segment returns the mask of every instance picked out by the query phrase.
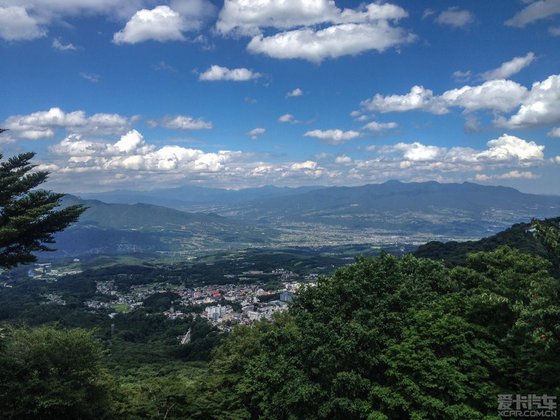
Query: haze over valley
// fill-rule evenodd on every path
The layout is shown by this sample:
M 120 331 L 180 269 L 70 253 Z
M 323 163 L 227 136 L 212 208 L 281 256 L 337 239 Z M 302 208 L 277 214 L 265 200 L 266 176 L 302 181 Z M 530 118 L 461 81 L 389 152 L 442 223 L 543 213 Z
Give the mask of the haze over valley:
M 81 195 L 86 199 L 66 196 L 65 204 L 82 204 L 88 207 L 78 223 L 57 237 L 57 256 L 73 256 L 141 253 L 165 256 L 194 256 L 220 250 L 248 248 L 314 247 L 356 244 L 369 244 L 380 247 L 398 244 L 417 245 L 433 240 L 443 241 L 477 239 L 494 234 L 516 223 L 556 216 L 560 211 L 560 197 L 526 194 L 511 188 L 486 186 L 474 184 L 405 183 L 391 181 L 381 184 L 372 184 L 359 187 L 319 187 L 283 188 L 267 187 L 237 191 L 186 187 L 138 192 L 122 191 Z

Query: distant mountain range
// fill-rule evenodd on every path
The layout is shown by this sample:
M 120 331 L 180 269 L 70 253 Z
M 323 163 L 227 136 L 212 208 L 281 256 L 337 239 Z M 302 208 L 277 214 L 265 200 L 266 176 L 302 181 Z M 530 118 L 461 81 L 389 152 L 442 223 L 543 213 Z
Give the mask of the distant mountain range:
M 214 214 L 198 213 L 189 213 L 165 207 L 148 204 L 110 204 L 95 200 L 83 200 L 67 194 L 63 201 L 62 205 L 81 204 L 87 207 L 77 223 L 57 236 L 56 241 L 57 255 L 74 256 L 91 254 L 144 253 L 169 252 L 190 254 L 203 250 L 233 248 L 270 244 L 279 235 L 274 230 L 266 227 L 250 225 Z
M 65 204 L 81 203 L 89 207 L 76 225 L 59 235 L 57 245 L 62 255 L 77 255 L 85 253 L 176 252 L 190 253 L 208 250 L 257 246 L 261 247 L 287 244 L 315 245 L 360 242 L 391 243 L 402 242 L 413 236 L 430 239 L 444 238 L 458 240 L 488 236 L 519 222 L 528 222 L 532 217 L 547 218 L 560 215 L 560 197 L 528 194 L 522 193 L 512 188 L 479 185 L 471 183 L 455 184 L 441 184 L 436 182 L 408 183 L 390 181 L 385 183 L 351 187 L 321 187 L 279 188 L 270 186 L 236 191 L 191 186 L 140 192 L 120 191 L 92 194 L 82 194 L 82 198 L 67 196 Z M 90 199 L 84 197 L 95 197 L 111 203 Z
M 221 213 L 244 220 L 261 221 L 265 223 L 301 222 L 343 226 L 354 229 L 377 228 L 400 234 L 411 234 L 421 232 L 445 235 L 482 236 L 499 231 L 515 223 L 528 220 L 532 217 L 553 217 L 560 214 L 560 197 L 526 194 L 512 188 L 480 185 L 472 183 L 452 184 L 441 184 L 436 182 L 408 183 L 391 181 L 381 184 L 374 184 L 355 187 L 332 187 L 303 192 L 296 195 L 263 199 L 248 203 Z
M 297 188 L 266 186 L 258 188 L 250 188 L 238 190 L 233 190 L 214 188 L 208 188 L 196 186 L 183 186 L 181 187 L 143 191 L 119 190 L 97 193 L 87 193 L 77 194 L 84 199 L 94 199 L 111 203 L 134 204 L 140 203 L 151 204 L 168 207 L 180 210 L 189 210 L 202 207 L 210 208 L 228 206 L 263 199 L 295 195 L 321 188 L 322 187 L 301 187 Z

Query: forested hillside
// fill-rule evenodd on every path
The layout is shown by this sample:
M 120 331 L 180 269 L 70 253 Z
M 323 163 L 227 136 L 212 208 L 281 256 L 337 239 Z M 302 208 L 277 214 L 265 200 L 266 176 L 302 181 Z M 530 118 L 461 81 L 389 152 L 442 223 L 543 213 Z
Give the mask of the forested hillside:
M 66 416 L 86 418 L 261 418 L 272 419 L 297 418 L 397 418 L 470 419 L 496 417 L 498 394 L 519 394 L 558 395 L 560 391 L 560 280 L 547 259 L 502 245 L 493 251 L 471 253 L 461 263 L 449 268 L 441 262 L 410 255 L 397 257 L 386 254 L 371 258 L 358 258 L 354 264 L 338 269 L 334 275 L 320 278 L 317 285 L 300 288 L 289 310 L 270 320 L 239 327 L 217 341 L 209 365 L 191 362 L 193 354 L 176 354 L 173 359 L 137 360 L 134 352 L 124 354 L 106 344 L 119 342 L 75 330 L 60 330 L 55 326 L 31 330 L 5 325 L 2 334 L 0 364 L 0 410 L 6 418 Z M 535 224 L 534 239 L 541 248 L 558 255 L 558 224 L 548 222 Z M 91 384 L 79 393 L 64 391 L 75 386 L 85 374 Z M 130 337 L 141 345 L 143 327 Z M 152 318 L 147 305 L 143 323 Z M 149 305 L 169 305 L 160 299 Z M 205 359 L 202 353 L 194 359 Z
M 443 260 L 446 264 L 451 266 L 459 264 L 464 264 L 469 253 L 484 251 L 493 251 L 501 246 L 508 246 L 522 252 L 543 257 L 552 263 L 555 270 L 560 270 L 560 261 L 557 253 L 551 248 L 546 246 L 538 236 L 538 233 L 534 223 L 520 223 L 494 235 L 490 236 L 477 241 L 466 241 L 462 242 L 452 241 L 444 243 L 437 241 L 432 241 L 420 246 L 414 253 L 418 257 Z M 542 226 L 557 227 L 560 223 L 560 218 L 551 218 L 541 222 Z

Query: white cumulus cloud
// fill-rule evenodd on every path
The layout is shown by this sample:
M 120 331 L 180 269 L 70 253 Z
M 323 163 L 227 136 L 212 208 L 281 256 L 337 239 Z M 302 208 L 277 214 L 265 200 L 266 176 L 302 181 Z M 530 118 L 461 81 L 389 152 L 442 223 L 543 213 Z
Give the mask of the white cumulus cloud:
M 219 81 L 223 80 L 230 81 L 247 81 L 256 79 L 262 76 L 261 74 L 246 68 L 239 68 L 231 69 L 217 65 L 213 65 L 208 69 L 199 75 L 199 80 L 204 81 Z
M 483 79 L 487 80 L 500 79 L 506 79 L 515 74 L 519 72 L 533 62 L 535 58 L 534 52 L 530 52 L 524 56 L 516 57 L 509 61 L 503 63 L 501 66 L 496 69 L 488 71 L 482 74 Z
M 320 62 L 327 58 L 335 58 L 345 55 L 353 55 L 366 51 L 375 50 L 381 52 L 391 47 L 413 41 L 415 36 L 394 24 L 400 19 L 407 17 L 407 12 L 401 7 L 388 3 L 373 3 L 362 5 L 356 9 L 339 9 L 333 0 L 292 0 L 286 1 L 264 0 L 260 1 L 242 0 L 226 0 L 220 14 L 216 27 L 219 33 L 253 37 L 246 48 L 250 51 L 281 59 L 304 59 L 315 62 Z
M 180 41 L 186 39 L 182 33 L 185 28 L 183 20 L 180 14 L 164 4 L 151 10 L 145 9 L 140 10 L 135 13 L 122 30 L 114 34 L 113 41 L 117 44 L 124 44 L 122 43 L 134 44 L 150 40 L 162 42 L 169 41 Z
M 490 175 L 484 174 L 476 174 L 474 178 L 477 181 L 482 182 L 486 182 L 491 180 L 512 179 L 537 179 L 539 176 L 530 171 L 525 171 L 513 170 L 508 172 L 500 174 L 494 174 Z
M 515 160 L 525 161 L 526 160 L 542 160 L 544 157 L 544 146 L 536 144 L 534 141 L 529 141 L 510 135 L 504 134 L 496 139 L 490 140 L 487 144 L 489 149 L 478 154 L 477 157 L 500 161 Z
M 190 116 L 182 115 L 176 115 L 178 116 L 166 117 L 159 122 L 155 121 L 151 121 L 153 125 L 159 125 L 166 128 L 170 129 L 181 130 L 194 130 L 209 129 L 213 128 L 212 122 L 206 121 L 201 118 L 194 118 Z
M 50 148 L 52 160 L 42 163 L 53 169 L 53 180 L 64 182 L 71 190 L 78 180 L 95 177 L 97 186 L 104 189 L 109 185 L 120 188 L 148 180 L 151 185 L 176 185 L 191 181 L 207 185 L 235 186 L 263 185 L 269 183 L 281 185 L 307 185 L 311 182 L 323 183 L 329 180 L 336 184 L 347 185 L 351 183 L 377 182 L 397 177 L 404 180 L 415 181 L 433 179 L 450 182 L 476 178 L 477 173 L 479 181 L 495 179 L 534 179 L 539 175 L 531 169 L 560 163 L 560 156 L 544 159 L 544 147 L 534 142 L 505 134 L 488 142 L 487 147 L 480 150 L 467 147 L 445 147 L 417 142 L 407 143 L 403 142 L 386 146 L 370 146 L 366 148 L 368 156 L 355 157 L 321 154 L 309 159 L 267 162 L 254 159 L 256 155 L 227 150 L 212 153 L 193 148 L 151 144 L 137 130 L 131 130 L 113 142 L 89 139 L 86 135 L 71 135 Z
M 279 117 L 278 120 L 279 122 L 286 123 L 292 123 L 295 121 L 295 117 L 291 114 L 287 113 L 289 114 L 284 114 Z
M 281 115 L 278 119 L 278 122 L 284 123 L 295 124 L 300 124 L 305 122 L 297 119 L 296 119 L 294 115 L 289 113 Z
M 303 94 L 303 90 L 300 88 L 296 88 L 286 94 L 287 97 L 295 97 L 302 96 Z
M 560 124 L 560 75 L 551 75 L 545 80 L 533 83 L 530 90 L 514 81 L 502 79 L 489 80 L 480 85 L 472 86 L 468 85 L 446 91 L 439 96 L 434 94 L 432 90 L 419 86 L 413 86 L 409 93 L 402 95 L 386 95 L 376 94 L 371 98 L 361 102 L 362 110 L 385 113 L 390 112 L 403 112 L 417 110 L 438 114 L 444 114 L 454 107 L 469 113 L 481 110 L 492 111 L 494 116 L 493 122 L 495 126 L 504 128 L 515 129 Z M 469 125 L 477 120 L 470 120 Z
M 391 146 L 382 146 L 369 148 L 373 151 L 379 151 L 382 153 L 392 153 L 397 152 L 401 154 L 405 161 L 414 162 L 436 161 L 442 164 L 466 164 L 473 165 L 477 163 L 483 164 L 498 163 L 521 163 L 525 164 L 543 161 L 544 157 L 544 146 L 536 144 L 534 141 L 528 141 L 508 134 L 504 134 L 498 138 L 487 142 L 487 149 L 480 151 L 471 148 L 459 147 L 453 147 L 449 148 L 431 145 L 425 145 L 419 142 L 407 143 L 402 142 Z
M 436 21 L 441 24 L 461 28 L 465 27 L 469 25 L 474 22 L 474 14 L 467 10 L 462 10 L 456 7 L 451 7 L 446 10 L 442 12 L 437 16 Z
M 406 11 L 400 7 L 392 4 L 371 3 L 356 9 L 339 9 L 332 0 L 290 0 L 286 1 L 266 0 L 255 1 L 249 0 L 226 0 L 220 14 L 216 27 L 220 33 L 229 33 L 233 32 L 245 35 L 253 35 L 260 32 L 264 28 L 287 29 L 305 26 L 312 26 L 323 23 L 354 23 L 383 20 L 397 20 L 407 16 Z
M 75 46 L 71 43 L 64 44 L 59 38 L 55 38 L 52 43 L 52 47 L 55 49 L 62 51 L 72 51 L 77 50 L 76 46 Z
M 378 93 L 372 98 L 361 102 L 361 106 L 370 111 L 386 113 L 389 112 L 403 112 L 415 110 L 422 110 L 438 114 L 443 114 L 448 112 L 447 108 L 438 97 L 434 95 L 432 90 L 426 89 L 422 86 L 413 86 L 408 94 L 402 95 L 390 95 L 384 96 Z
M 131 130 L 120 138 L 115 144 L 108 148 L 109 151 L 115 150 L 119 154 L 133 154 L 131 153 L 140 154 L 144 154 L 148 153 L 153 150 L 153 147 L 147 146 L 142 135 L 136 130 Z
M 413 41 L 415 38 L 401 28 L 393 27 L 384 22 L 373 24 L 361 24 L 351 23 L 331 26 L 323 29 L 304 28 L 280 33 L 270 36 L 258 35 L 252 38 L 247 47 L 250 52 L 264 54 L 274 58 L 283 59 L 304 59 L 314 62 L 320 62 L 327 58 L 336 58 L 346 55 L 355 55 L 365 51 L 374 50 L 381 52 L 393 46 Z
M 119 41 L 126 42 L 137 42 L 148 39 L 167 40 L 170 36 L 174 39 L 180 35 L 179 31 L 198 30 L 205 21 L 216 13 L 216 7 L 208 0 L 170 0 L 168 5 L 160 5 L 151 10 L 147 8 L 154 6 L 154 0 L 2 0 L 0 7 L 0 38 L 8 40 L 31 40 L 45 35 L 49 26 L 67 18 L 96 15 L 106 17 L 112 21 L 120 21 L 124 19 L 129 19 L 130 26 L 117 33 Z M 163 16 L 161 7 L 171 10 L 180 16 Z M 147 17 L 150 23 L 154 25 L 152 34 L 149 23 L 137 14 L 144 11 L 143 16 L 152 15 Z M 167 34 L 161 26 L 162 19 L 170 25 Z
M 516 108 L 527 94 L 527 89 L 523 86 L 515 82 L 508 80 L 489 80 L 481 85 L 475 86 L 465 86 L 461 88 L 449 90 L 445 92 L 441 95 L 440 99 L 446 107 L 460 107 L 467 111 L 474 111 L 484 109 L 502 112 L 508 112 Z
M 136 117 L 127 117 L 116 114 L 98 113 L 88 117 L 84 111 L 74 111 L 68 113 L 57 107 L 53 107 L 46 111 L 41 111 L 26 115 L 17 115 L 8 117 L 4 122 L 3 126 L 9 129 L 16 137 L 33 140 L 53 137 L 56 129 L 62 129 L 76 133 L 105 134 L 116 134 L 124 132 L 129 128 Z
M 38 21 L 29 15 L 25 7 L 19 6 L 10 6 L 6 7 L 0 7 L 0 38 L 9 41 L 21 41 L 30 40 L 42 37 L 46 35 L 46 30 L 42 27 Z
M 375 121 L 373 121 L 363 126 L 363 130 L 364 129 L 371 131 L 375 133 L 381 133 L 388 130 L 397 128 L 397 123 L 393 122 L 382 123 Z
M 336 14 L 336 8 L 333 2 L 318 0 L 284 1 L 264 0 L 260 1 L 242 0 L 225 0 L 216 27 L 218 31 L 225 34 L 233 32 L 245 35 L 253 35 L 259 32 L 260 28 L 267 27 L 281 28 L 285 29 L 296 26 L 316 24 Z
M 499 120 L 499 125 L 508 128 L 523 128 L 535 126 L 540 126 L 560 123 L 560 75 L 552 75 L 543 81 L 534 83 L 530 91 L 521 102 L 520 106 L 517 112 L 508 119 Z
M 248 132 L 248 134 L 251 138 L 252 139 L 257 139 L 258 137 L 266 132 L 266 129 L 261 127 L 256 127 Z
M 413 86 L 408 94 L 400 95 L 385 95 L 377 94 L 372 98 L 361 102 L 362 107 L 369 111 L 386 113 L 391 112 L 403 112 L 417 110 L 425 111 L 435 114 L 443 114 L 448 113 L 450 108 L 457 107 L 469 112 L 480 110 L 488 110 L 500 112 L 510 112 L 520 105 L 529 95 L 527 88 L 515 82 L 508 80 L 489 80 L 480 85 L 474 86 L 467 85 L 459 88 L 449 90 L 438 96 L 433 91 L 422 86 Z
M 424 145 L 418 142 L 415 142 L 411 144 L 403 143 L 399 143 L 393 146 L 394 150 L 401 151 L 405 159 L 411 161 L 425 161 L 434 160 L 444 153 L 445 149 L 435 146 L 428 145 Z
M 315 170 L 318 166 L 317 162 L 309 160 L 303 162 L 299 162 L 292 164 L 290 168 L 297 171 L 300 170 Z
M 337 156 L 335 159 L 335 163 L 345 165 L 350 164 L 354 161 L 350 157 L 345 155 L 340 155 L 342 156 Z
M 225 170 L 225 164 L 232 159 L 239 156 L 241 152 L 223 151 L 216 153 L 207 153 L 197 149 L 185 148 L 178 146 L 164 146 L 160 148 L 146 143 L 141 133 L 135 130 L 131 130 L 114 143 L 91 141 L 75 135 L 70 136 L 50 148 L 51 152 L 67 158 L 66 165 L 63 170 L 67 172 L 76 172 L 120 170 L 158 172 L 177 171 L 185 173 L 213 173 Z
M 324 130 L 314 129 L 316 130 L 307 131 L 303 136 L 317 138 L 326 142 L 334 145 L 343 143 L 351 140 L 360 136 L 359 132 L 353 130 L 345 131 L 338 129 L 334 129 Z

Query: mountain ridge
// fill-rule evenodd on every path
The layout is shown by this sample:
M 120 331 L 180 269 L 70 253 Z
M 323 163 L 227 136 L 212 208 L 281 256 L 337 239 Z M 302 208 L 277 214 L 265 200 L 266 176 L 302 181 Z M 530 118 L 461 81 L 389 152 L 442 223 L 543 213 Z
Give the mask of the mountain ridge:
M 448 183 L 428 182 L 406 183 L 394 180 L 379 184 L 368 184 L 360 186 L 289 189 L 270 187 L 242 192 L 230 191 L 227 199 L 220 197 L 215 201 L 200 202 L 192 207 L 196 213 L 148 203 L 123 204 L 81 199 L 71 195 L 65 198 L 66 204 L 83 204 L 89 207 L 77 224 L 62 235 L 62 239 L 75 235 L 67 249 L 73 245 L 84 250 L 84 242 L 92 241 L 91 248 L 99 252 L 131 249 L 140 252 L 190 252 L 238 247 L 290 245 L 311 245 L 365 243 L 418 243 L 433 240 L 462 240 L 486 237 L 520 222 L 527 222 L 533 218 L 548 218 L 560 215 L 560 196 L 548 196 L 523 193 L 511 187 L 481 185 L 474 183 Z M 106 232 L 112 245 L 102 244 L 102 232 Z M 217 192 L 211 189 L 208 200 Z
M 251 202 L 220 214 L 234 216 L 241 220 L 291 222 L 322 223 L 326 225 L 342 225 L 360 229 L 369 227 L 388 228 L 403 232 L 417 231 L 420 225 L 428 231 L 444 231 L 467 234 L 471 228 L 475 235 L 482 236 L 490 230 L 497 231 L 510 225 L 534 217 L 552 217 L 560 213 L 560 197 L 526 194 L 510 187 L 492 186 L 485 186 L 473 183 L 458 184 L 454 183 L 441 184 L 436 182 L 414 183 L 405 183 L 394 181 L 381 184 L 371 184 L 355 187 L 331 187 L 305 192 L 296 196 L 279 197 Z
M 203 250 L 236 248 L 274 242 L 278 234 L 275 230 L 266 227 L 249 225 L 241 221 L 229 219 L 213 213 L 191 213 L 165 207 L 142 203 L 134 204 L 105 203 L 98 200 L 82 200 L 75 196 L 67 195 L 62 199 L 62 205 L 81 204 L 87 208 L 77 223 L 56 236 L 56 256 L 74 256 L 99 254 L 154 253 L 196 253 Z
M 463 265 L 466 261 L 468 254 L 476 252 L 491 252 L 502 246 L 507 246 L 528 254 L 537 255 L 550 261 L 553 265 L 553 269 L 560 273 L 560 260 L 557 255 L 550 251 L 535 234 L 535 229 L 532 223 L 518 223 L 494 235 L 475 241 L 468 241 L 462 242 L 452 241 L 445 243 L 438 241 L 432 241 L 418 247 L 413 254 L 418 257 L 439 260 L 443 260 L 448 266 Z M 558 226 L 560 222 L 560 217 L 539 221 L 544 225 L 554 225 Z

